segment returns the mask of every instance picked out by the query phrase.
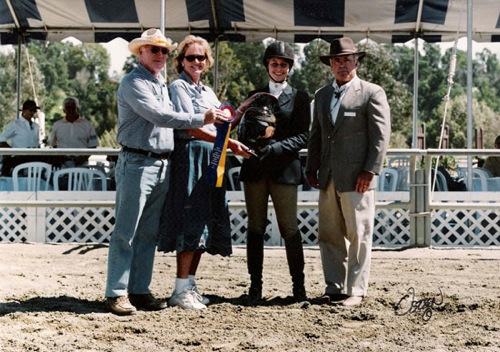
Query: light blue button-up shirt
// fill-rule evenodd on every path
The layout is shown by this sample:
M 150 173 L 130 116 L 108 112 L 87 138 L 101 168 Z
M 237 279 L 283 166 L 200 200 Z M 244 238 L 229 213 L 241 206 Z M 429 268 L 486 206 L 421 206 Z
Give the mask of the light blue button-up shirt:
M 6 142 L 13 148 L 39 148 L 39 125 L 33 122 L 31 123 L 23 117 L 21 116 L 8 124 L 0 135 L 0 142 Z
M 332 84 L 334 89 L 334 93 L 330 104 L 330 111 L 332 120 L 332 124 L 335 124 L 341 103 L 342 100 L 349 88 L 355 80 L 359 80 L 359 79 L 356 75 L 352 80 L 339 87 L 336 81 L 335 80 Z M 334 95 L 337 93 L 340 93 L 340 96 L 338 98 Z
M 207 110 L 213 108 L 219 108 L 221 104 L 215 93 L 211 88 L 200 83 L 196 85 L 189 76 L 184 72 L 182 72 L 177 80 L 174 81 L 170 84 L 169 89 L 173 105 L 176 111 L 196 114 L 203 113 Z M 192 138 L 184 131 L 176 131 L 176 136 L 179 138 Z M 203 127 L 206 131 L 211 131 L 215 133 L 216 129 L 214 125 L 210 124 Z
M 203 126 L 204 115 L 200 113 L 191 113 L 175 112 L 171 103 L 165 81 L 161 76 L 156 77 L 140 64 L 122 79 L 117 93 L 118 107 L 118 133 L 117 138 L 119 143 L 124 146 L 160 153 L 172 151 L 174 147 L 173 129 L 199 128 Z

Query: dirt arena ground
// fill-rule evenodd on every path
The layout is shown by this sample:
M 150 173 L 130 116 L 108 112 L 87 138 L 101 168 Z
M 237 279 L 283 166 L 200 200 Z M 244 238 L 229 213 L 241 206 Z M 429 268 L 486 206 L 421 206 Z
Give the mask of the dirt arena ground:
M 464 250 L 413 249 L 400 251 L 374 251 L 369 296 L 361 307 L 351 308 L 307 302 L 288 304 L 284 298 L 292 290 L 283 248 L 266 248 L 264 291 L 268 302 L 258 307 L 246 307 L 243 295 L 248 284 L 244 248 L 235 248 L 231 258 L 206 256 L 202 258 L 198 281 L 200 288 L 214 302 L 205 311 L 185 311 L 179 308 L 169 308 L 160 312 L 142 312 L 132 317 L 118 317 L 106 312 L 103 302 L 107 249 L 103 246 L 18 244 L 0 244 L 0 352 L 36 351 L 285 351 L 500 351 L 500 249 Z M 152 290 L 159 297 L 169 297 L 174 279 L 175 259 L 173 255 L 159 254 L 156 259 Z M 318 248 L 305 249 L 307 290 L 310 297 L 320 296 L 324 288 Z M 405 296 L 412 287 L 415 295 Z M 444 295 L 441 304 L 440 289 Z

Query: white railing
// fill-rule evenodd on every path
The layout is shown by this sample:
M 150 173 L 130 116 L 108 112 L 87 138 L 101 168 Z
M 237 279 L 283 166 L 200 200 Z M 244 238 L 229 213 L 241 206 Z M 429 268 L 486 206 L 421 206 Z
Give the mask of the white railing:
M 405 170 L 409 178 L 408 191 L 386 192 L 377 192 L 375 228 L 373 236 L 374 246 L 395 248 L 410 246 L 500 246 L 500 192 L 430 192 L 431 158 L 437 155 L 500 155 L 500 150 L 417 150 L 401 149 L 388 151 L 388 159 L 410 160 Z M 108 242 L 114 226 L 114 191 L 100 192 L 0 192 L 0 242 Z M 297 218 L 305 244 L 317 245 L 317 191 L 301 191 L 299 195 Z M 234 244 L 244 244 L 246 239 L 246 212 L 243 191 L 227 191 Z M 117 155 L 120 150 L 108 148 L 86 149 L 0 149 L 0 154 L 23 155 Z M 282 245 L 273 207 L 270 201 L 266 245 Z M 422 162 L 424 169 L 416 168 Z

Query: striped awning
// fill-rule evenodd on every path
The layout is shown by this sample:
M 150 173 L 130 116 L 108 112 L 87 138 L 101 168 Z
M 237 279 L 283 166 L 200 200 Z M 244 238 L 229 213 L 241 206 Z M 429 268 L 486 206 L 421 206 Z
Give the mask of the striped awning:
M 467 16 L 467 0 L 224 0 L 166 0 L 165 22 L 166 34 L 179 41 L 188 33 L 201 35 L 208 39 L 220 38 L 233 41 L 256 41 L 271 37 L 291 42 L 307 42 L 318 37 L 328 40 L 347 34 L 357 40 L 368 38 L 378 42 L 405 42 L 417 36 L 430 42 L 453 41 L 457 35 L 464 36 L 466 32 Z M 85 42 L 104 42 L 120 37 L 129 40 L 140 35 L 147 28 L 160 26 L 160 0 L 0 0 L 0 44 L 15 44 L 21 36 L 25 40 L 35 39 L 57 41 L 72 36 Z M 473 39 L 480 42 L 500 41 L 500 0 L 473 0 Z

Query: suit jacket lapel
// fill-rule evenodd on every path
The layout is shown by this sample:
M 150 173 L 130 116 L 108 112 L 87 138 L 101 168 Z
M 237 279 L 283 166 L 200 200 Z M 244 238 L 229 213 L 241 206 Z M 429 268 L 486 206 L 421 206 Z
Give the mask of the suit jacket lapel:
M 283 91 L 278 98 L 279 105 L 281 106 L 285 106 L 291 99 L 293 94 L 293 90 L 290 85 L 287 85 L 287 86 Z
M 327 89 L 325 93 L 325 103 L 321 104 L 321 108 L 325 110 L 324 111 L 323 116 L 325 116 L 327 120 L 328 118 L 327 124 L 328 122 L 329 126 L 333 127 L 332 117 L 331 115 L 330 106 L 334 91 L 332 84 L 328 85 Z M 326 123 L 325 126 L 327 125 Z

